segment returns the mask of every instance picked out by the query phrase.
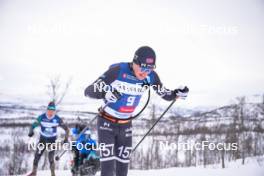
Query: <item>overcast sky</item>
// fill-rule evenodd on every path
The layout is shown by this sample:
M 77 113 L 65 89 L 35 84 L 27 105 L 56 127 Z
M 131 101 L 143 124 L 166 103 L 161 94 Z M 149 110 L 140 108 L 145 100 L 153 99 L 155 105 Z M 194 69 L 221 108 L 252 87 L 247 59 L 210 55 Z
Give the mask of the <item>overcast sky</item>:
M 83 89 L 92 82 L 113 63 L 131 61 L 135 50 L 142 45 L 149 45 L 156 51 L 157 59 L 157 71 L 166 87 L 171 88 L 176 88 L 181 85 L 188 85 L 191 91 L 188 99 L 182 104 L 188 106 L 210 106 L 227 104 L 237 96 L 246 95 L 250 96 L 257 94 L 264 93 L 264 76 L 263 72 L 264 60 L 264 0 L 190 0 L 174 1 L 170 0 L 134 1 L 101 1 L 79 0 L 65 1 L 46 0 L 40 1 L 34 0 L 28 1 L 0 0 L 0 95 L 12 98 L 23 97 L 28 99 L 46 96 L 45 92 L 49 77 L 60 74 L 65 81 L 70 76 L 74 77 L 68 100 L 72 97 L 76 100 L 83 100 Z

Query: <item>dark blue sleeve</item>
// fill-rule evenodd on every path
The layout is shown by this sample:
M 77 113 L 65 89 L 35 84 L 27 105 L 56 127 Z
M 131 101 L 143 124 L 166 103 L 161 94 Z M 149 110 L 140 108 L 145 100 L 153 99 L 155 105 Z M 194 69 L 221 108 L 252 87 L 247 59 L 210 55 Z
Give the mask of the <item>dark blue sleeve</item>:
M 85 89 L 84 93 L 85 95 L 86 96 L 91 98 L 100 99 L 104 98 L 105 94 L 105 93 L 104 89 L 100 89 L 98 88 L 102 88 L 106 85 L 109 85 L 114 81 L 116 80 L 120 71 L 120 65 L 118 64 L 114 64 L 116 65 L 111 66 L 108 70 L 95 81 Z
M 152 72 L 152 76 L 151 83 L 153 88 L 159 96 L 160 96 L 164 99 L 168 101 L 170 101 L 176 98 L 176 95 L 173 90 L 170 90 L 164 87 L 158 75 L 155 71 Z

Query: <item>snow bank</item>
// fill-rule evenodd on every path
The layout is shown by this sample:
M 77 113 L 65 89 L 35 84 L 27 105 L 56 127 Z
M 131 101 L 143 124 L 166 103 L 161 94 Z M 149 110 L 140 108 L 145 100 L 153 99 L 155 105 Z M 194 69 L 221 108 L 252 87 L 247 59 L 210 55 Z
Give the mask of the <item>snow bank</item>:
M 128 176 L 194 176 L 192 175 L 199 176 L 232 176 L 236 175 L 243 176 L 263 176 L 264 174 L 264 167 L 263 165 L 259 165 L 255 163 L 248 163 L 244 165 L 239 164 L 241 163 L 236 162 L 231 164 L 230 164 L 228 168 L 223 169 L 219 168 L 208 167 L 208 168 L 199 167 L 177 168 L 171 168 L 155 170 L 129 170 L 129 172 Z M 69 170 L 57 170 L 55 175 L 62 176 L 70 176 L 71 174 Z M 50 171 L 48 170 L 44 170 L 46 171 L 40 171 L 38 172 L 38 176 L 45 176 L 50 175 Z M 100 176 L 100 172 L 99 174 L 98 172 L 96 176 Z

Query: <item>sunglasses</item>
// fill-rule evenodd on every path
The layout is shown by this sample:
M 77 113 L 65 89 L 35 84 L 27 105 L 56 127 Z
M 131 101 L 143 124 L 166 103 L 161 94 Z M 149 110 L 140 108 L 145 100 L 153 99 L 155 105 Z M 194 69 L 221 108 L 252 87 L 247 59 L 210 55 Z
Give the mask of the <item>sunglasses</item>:
M 140 67 L 140 71 L 143 72 L 148 73 L 148 74 L 152 72 L 154 70 L 152 68 Z

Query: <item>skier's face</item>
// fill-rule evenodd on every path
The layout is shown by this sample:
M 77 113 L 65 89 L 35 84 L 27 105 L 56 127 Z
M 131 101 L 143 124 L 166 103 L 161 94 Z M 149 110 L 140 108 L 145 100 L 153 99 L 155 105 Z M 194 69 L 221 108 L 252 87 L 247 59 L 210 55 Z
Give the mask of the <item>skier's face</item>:
M 140 66 L 134 63 L 133 64 L 133 69 L 134 73 L 137 78 L 137 79 L 142 80 L 143 80 L 147 77 L 150 72 L 148 71 L 142 70 Z
M 46 112 L 48 118 L 51 118 L 55 115 L 55 111 L 53 110 L 47 110 L 47 114 Z

